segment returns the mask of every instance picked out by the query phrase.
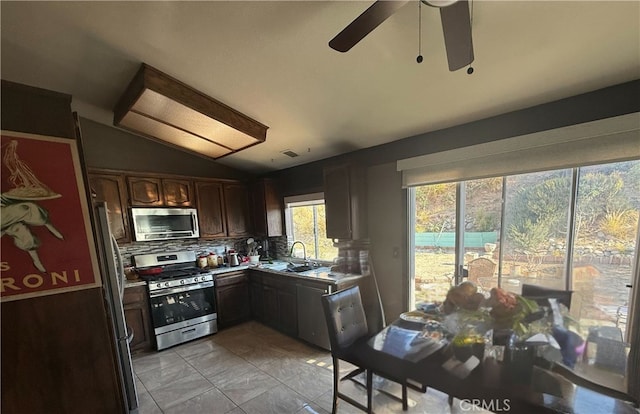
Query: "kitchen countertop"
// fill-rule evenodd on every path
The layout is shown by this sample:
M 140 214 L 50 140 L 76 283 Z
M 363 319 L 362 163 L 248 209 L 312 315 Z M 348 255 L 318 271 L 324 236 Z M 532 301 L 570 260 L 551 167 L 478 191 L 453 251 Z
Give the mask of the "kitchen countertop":
M 125 284 L 125 288 L 129 288 L 139 286 L 144 286 L 146 285 L 146 281 L 142 280 L 143 279 L 131 280 L 127 279 Z
M 249 268 L 269 273 L 281 275 L 304 280 L 314 280 L 338 284 L 364 277 L 360 274 L 350 274 L 331 271 L 329 266 L 321 266 L 302 272 L 290 272 L 286 270 L 289 263 L 281 261 L 273 261 L 273 263 L 262 262 L 258 265 L 252 265 L 247 268 Z
M 313 280 L 322 282 L 338 284 L 358 279 L 364 276 L 360 274 L 355 274 L 341 273 L 333 271 L 327 266 L 321 266 L 302 272 L 290 272 L 286 271 L 289 262 L 275 260 L 270 263 L 266 262 L 261 262 L 258 264 L 248 264 L 244 263 L 239 266 L 214 268 L 210 269 L 211 273 L 219 277 L 224 277 L 224 274 L 249 269 L 258 270 L 266 273 L 275 274 L 302 280 Z M 147 285 L 144 280 L 126 280 L 125 288 Z

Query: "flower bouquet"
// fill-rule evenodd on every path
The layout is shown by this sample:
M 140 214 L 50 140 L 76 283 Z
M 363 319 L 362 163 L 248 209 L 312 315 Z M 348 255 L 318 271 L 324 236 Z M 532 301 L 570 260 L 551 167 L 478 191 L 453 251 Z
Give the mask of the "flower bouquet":
M 521 339 L 525 339 L 532 333 L 530 330 L 530 324 L 543 318 L 546 316 L 546 312 L 538 306 L 536 302 L 500 288 L 495 287 L 491 289 L 489 298 L 487 304 L 491 309 L 489 313 L 492 319 L 492 325 L 494 329 L 510 329 Z

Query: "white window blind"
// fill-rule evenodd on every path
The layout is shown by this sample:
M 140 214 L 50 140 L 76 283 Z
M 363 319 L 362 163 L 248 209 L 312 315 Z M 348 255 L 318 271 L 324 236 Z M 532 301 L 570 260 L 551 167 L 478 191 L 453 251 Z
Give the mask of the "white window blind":
M 285 207 L 292 207 L 304 205 L 324 204 L 324 192 L 319 192 L 317 193 L 305 194 L 293 196 L 284 197 L 284 201 Z
M 402 172 L 402 180 L 403 188 L 421 185 L 459 181 L 517 174 L 636 159 L 640 159 L 640 112 L 611 118 L 480 144 L 401 160 L 397 161 L 397 170 Z

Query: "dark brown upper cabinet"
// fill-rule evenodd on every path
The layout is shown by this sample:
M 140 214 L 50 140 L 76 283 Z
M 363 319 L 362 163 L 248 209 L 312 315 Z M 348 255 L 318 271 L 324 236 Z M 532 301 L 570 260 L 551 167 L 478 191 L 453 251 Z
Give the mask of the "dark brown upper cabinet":
M 242 183 L 224 183 L 224 194 L 227 229 L 227 233 L 229 237 L 238 236 L 246 236 L 251 232 L 249 200 L 249 194 L 247 185 Z
M 164 197 L 165 206 L 171 206 L 190 207 L 194 205 L 193 186 L 192 182 L 187 180 L 171 179 L 166 179 L 162 178 L 162 186 Z
M 327 237 L 332 239 L 353 240 L 364 239 L 368 237 L 367 228 L 366 185 L 365 171 L 363 167 L 346 164 L 326 167 L 323 172 L 324 178 L 324 191 L 326 218 L 326 227 Z
M 109 221 L 111 232 L 118 242 L 127 242 L 131 241 L 127 208 L 127 193 L 124 175 L 119 174 L 88 173 L 90 187 L 96 201 L 106 202 Z
M 127 176 L 131 206 L 142 207 L 164 206 L 179 207 L 189 207 L 194 205 L 193 184 L 188 180 L 175 179 L 169 178 L 143 177 Z
M 131 241 L 127 207 L 197 207 L 201 238 L 244 237 L 253 233 L 252 217 L 253 211 L 251 204 L 249 185 L 239 181 L 182 176 L 174 176 L 150 173 L 142 175 L 131 175 L 126 171 L 94 169 L 90 178 L 92 188 L 101 200 L 107 201 L 113 214 L 112 221 L 112 229 L 120 241 Z M 278 235 L 276 223 L 282 226 L 282 211 L 275 207 L 280 202 L 270 182 L 262 185 L 260 209 L 263 213 L 263 227 L 271 229 L 270 235 Z M 268 219 L 270 224 L 265 224 Z
M 127 177 L 131 206 L 141 206 L 146 207 L 159 206 L 163 206 L 163 192 L 160 178 L 142 177 Z
M 272 179 L 264 178 L 253 183 L 251 188 L 254 234 L 263 237 L 274 237 L 283 235 L 283 199 L 281 195 L 276 181 Z
M 223 185 L 221 182 L 209 181 L 196 181 L 195 183 L 198 211 L 200 230 L 200 236 L 203 238 L 226 237 L 226 223 L 224 205 Z

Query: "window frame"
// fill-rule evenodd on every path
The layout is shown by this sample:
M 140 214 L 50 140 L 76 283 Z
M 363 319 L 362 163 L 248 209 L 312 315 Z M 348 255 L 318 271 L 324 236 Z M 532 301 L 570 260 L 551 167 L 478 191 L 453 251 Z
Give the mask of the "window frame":
M 576 234 L 576 208 L 579 200 L 578 196 L 579 192 L 581 170 L 592 165 L 584 165 L 562 169 L 570 171 L 570 187 L 567 223 L 567 235 L 565 241 L 566 249 L 564 269 L 564 290 L 572 290 L 574 274 L 573 262 Z M 473 181 L 473 179 L 452 182 L 456 185 L 456 235 L 454 280 L 456 285 L 465 280 L 464 257 L 464 226 L 457 225 L 462 219 L 464 223 L 466 201 L 465 196 L 467 182 Z M 415 290 L 416 276 L 414 259 L 415 255 L 416 200 L 416 186 L 406 187 L 407 193 L 408 229 L 407 233 L 409 250 L 407 288 L 409 309 L 415 309 Z M 505 216 L 505 211 L 504 207 L 507 188 L 507 177 L 518 174 L 508 174 L 500 176 L 503 180 L 501 192 L 502 192 L 501 227 L 504 228 Z M 504 275 L 502 269 L 504 250 L 499 251 L 497 286 L 502 288 L 502 279 Z M 635 263 L 640 262 L 640 220 L 637 225 Z M 632 271 L 629 283 L 633 286 L 638 284 L 640 280 L 640 274 L 637 267 Z M 625 338 L 629 338 L 633 335 L 640 336 L 640 330 L 634 333 L 634 329 L 632 323 L 626 323 Z M 505 246 L 506 231 L 501 231 L 499 240 L 501 246 Z M 628 299 L 630 305 L 638 295 L 631 290 Z M 625 161 L 614 161 L 612 162 L 603 162 L 597 165 L 611 164 Z M 640 159 L 635 158 L 629 161 L 640 162 Z M 562 170 L 558 169 L 548 171 L 557 171 Z
M 299 207 L 325 205 L 324 192 L 313 193 L 284 197 L 285 219 L 285 230 L 287 241 L 287 249 L 289 250 L 296 239 L 294 238 L 293 217 L 291 208 Z M 319 245 L 317 218 L 314 213 L 314 247 L 315 257 L 307 257 L 307 259 L 324 264 L 332 264 L 334 260 L 322 259 L 318 259 Z M 336 249 L 336 257 L 337 255 L 337 247 Z

